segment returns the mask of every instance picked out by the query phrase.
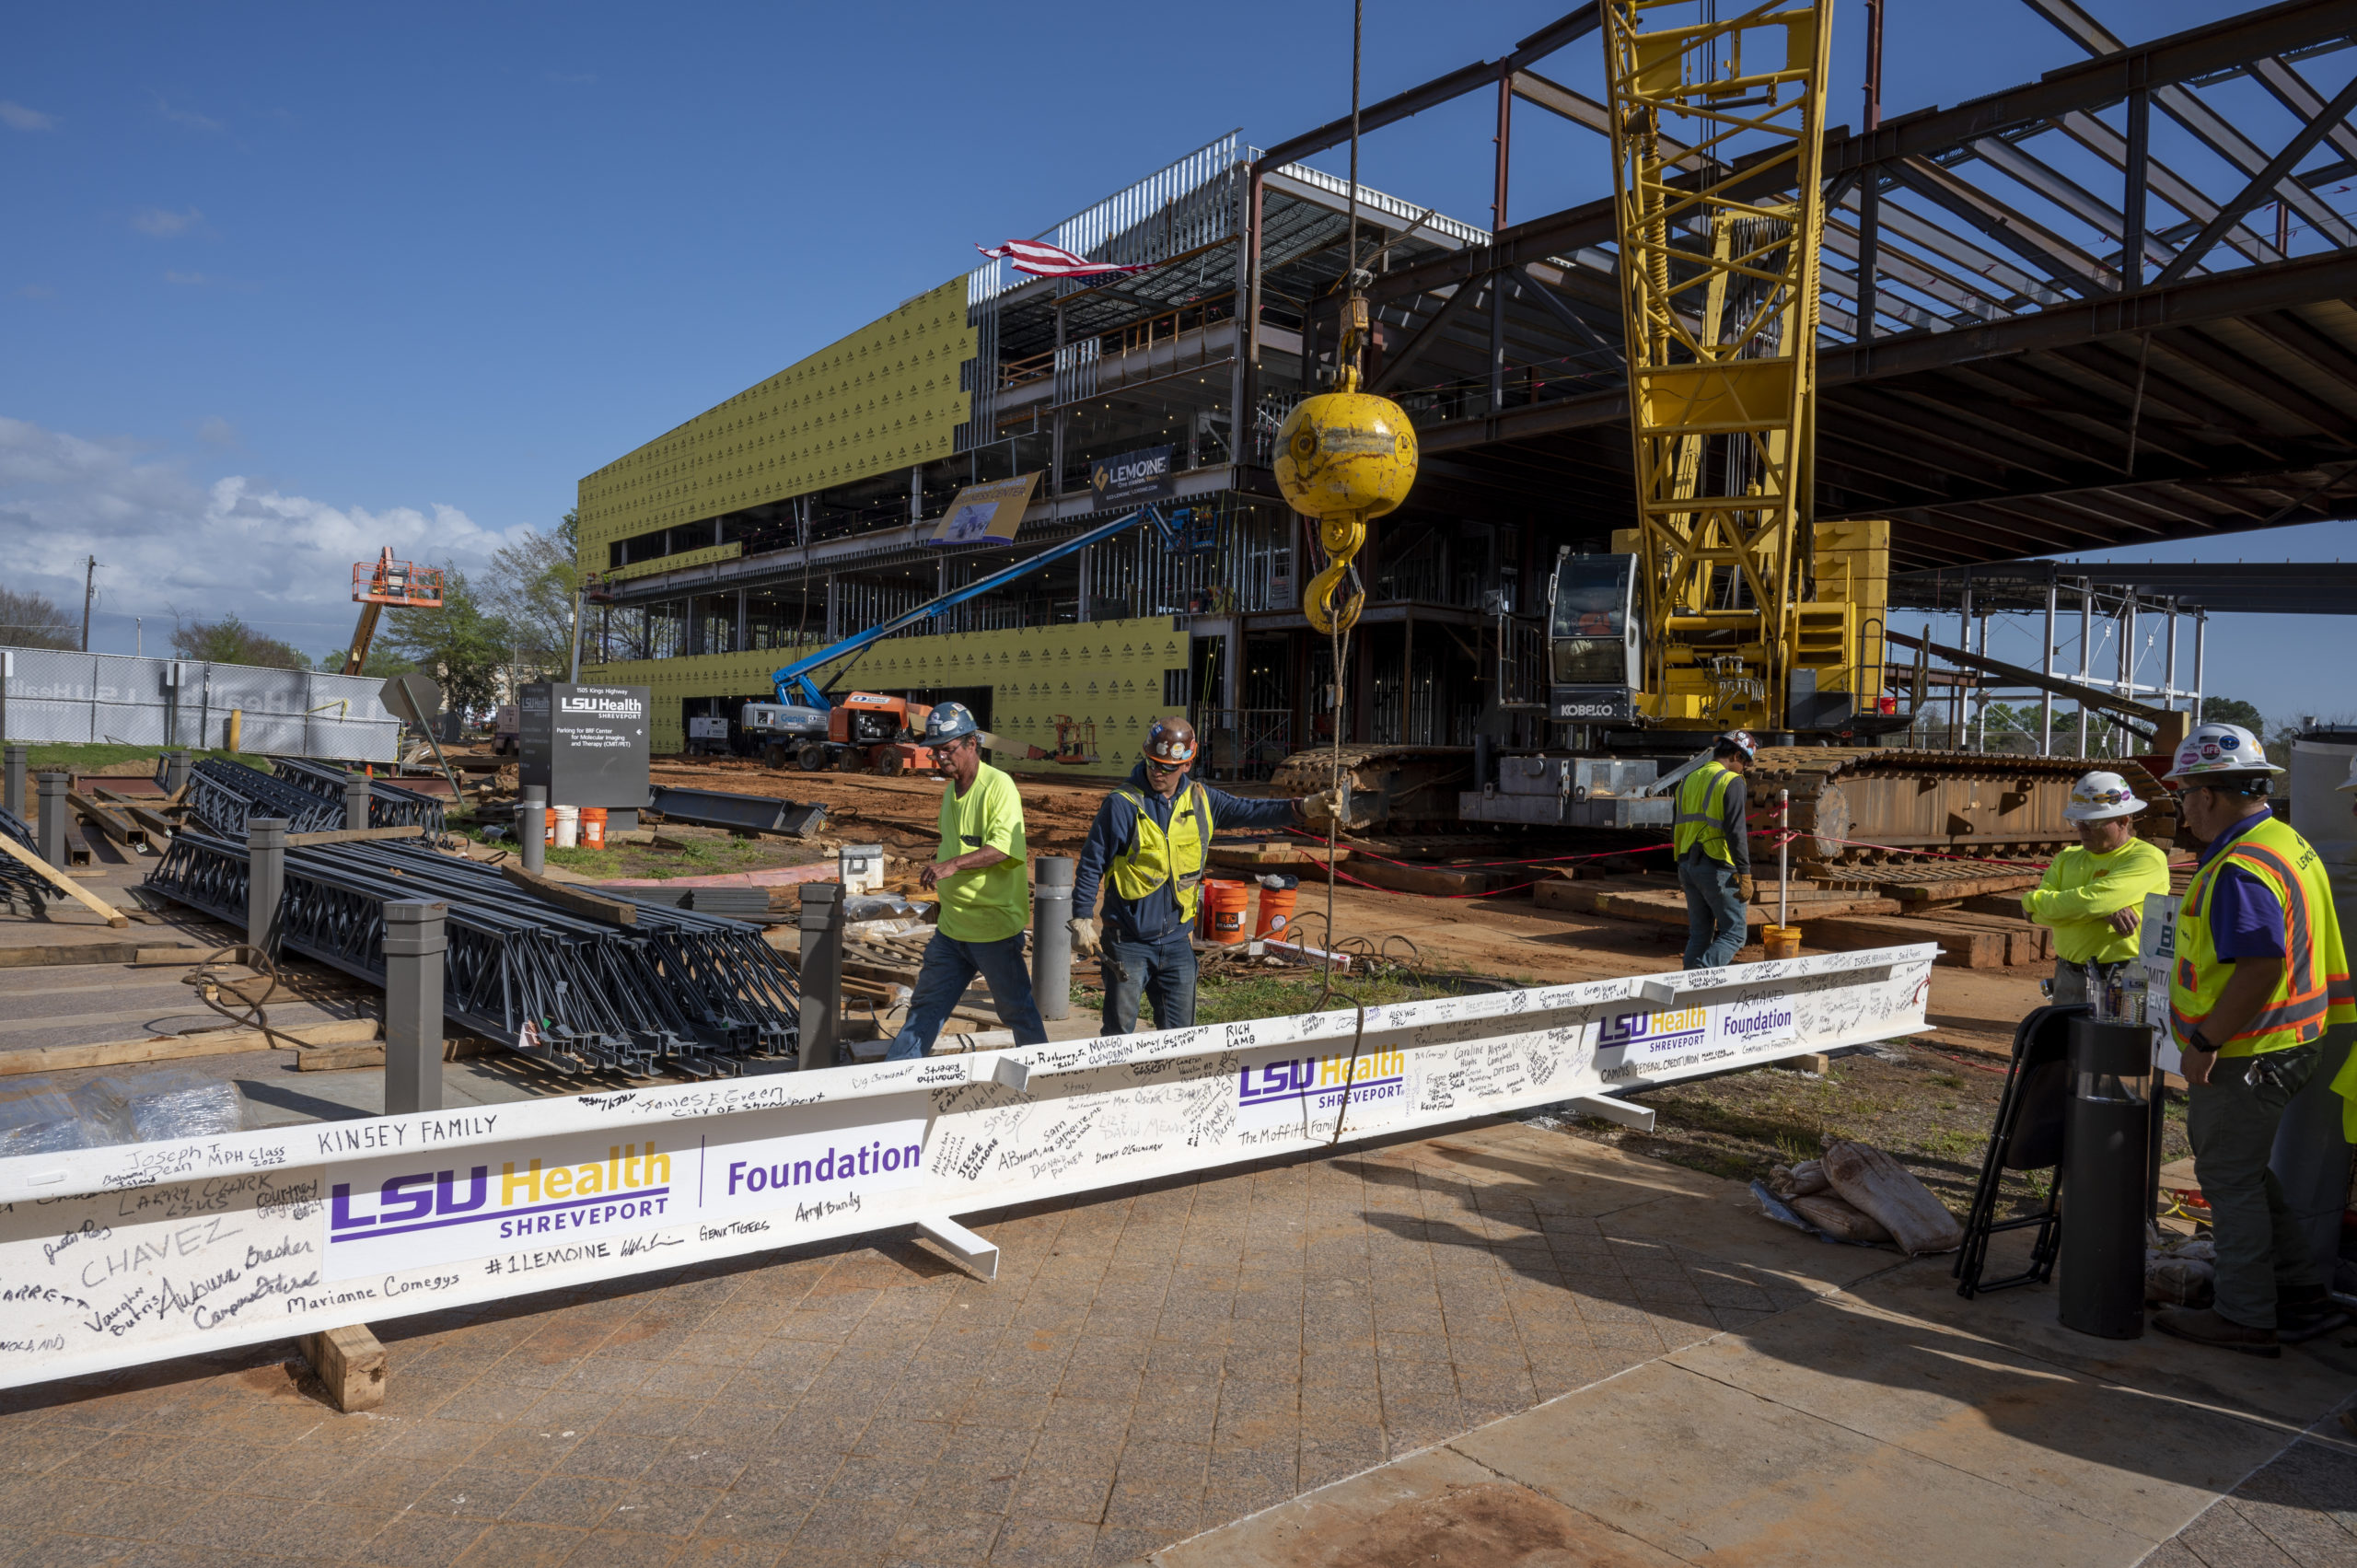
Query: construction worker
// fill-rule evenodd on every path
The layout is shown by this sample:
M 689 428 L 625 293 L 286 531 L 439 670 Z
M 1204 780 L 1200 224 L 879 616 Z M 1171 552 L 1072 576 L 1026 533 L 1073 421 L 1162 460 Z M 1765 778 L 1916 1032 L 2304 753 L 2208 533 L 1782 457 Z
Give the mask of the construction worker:
M 2211 1210 L 2215 1256 L 2214 1307 L 2164 1309 L 2154 1319 L 2155 1329 L 2183 1339 L 2269 1357 L 2281 1356 L 2280 1342 L 2307 1339 L 2342 1323 L 2269 1161 L 2285 1109 L 2315 1069 L 2326 1028 L 2357 1022 L 2357 1006 L 2327 874 L 2316 852 L 2266 805 L 2274 766 L 2253 733 L 2236 725 L 2199 726 L 2178 748 L 2169 779 L 2182 782 L 2182 820 L 2206 845 L 2177 913 L 2168 1021 L 2181 1053 L 2197 1179 Z
M 939 812 L 940 850 L 920 875 L 921 887 L 939 893 L 938 925 L 926 947 L 903 1028 L 887 1051 L 888 1061 L 921 1057 L 928 1053 L 948 1015 L 979 971 L 987 983 L 995 1011 L 1019 1044 L 1043 1044 L 1047 1040 L 1025 956 L 1025 932 L 1030 918 L 1028 856 L 1021 799 L 1010 776 L 981 761 L 981 735 L 969 708 L 946 702 L 930 710 L 920 744 L 933 750 L 947 781 Z
M 1756 758 L 1757 743 L 1748 731 L 1734 731 L 1715 738 L 1712 760 L 1689 773 L 1677 791 L 1673 852 L 1689 913 L 1689 932 L 1682 965 L 1687 970 L 1719 968 L 1730 964 L 1747 935 L 1747 908 L 1755 894 L 1746 822 L 1747 788 L 1745 775 Z
M 2075 1005 L 2089 1002 L 2089 969 L 2098 985 L 2107 984 L 2115 970 L 2136 959 L 2139 949 L 2137 932 L 2145 896 L 2169 894 L 2171 877 L 2164 850 L 2134 835 L 2134 815 L 2147 806 L 2119 773 L 2099 770 L 2084 775 L 2074 785 L 2062 815 L 2076 825 L 2081 846 L 2064 850 L 2049 865 L 2039 887 L 2021 899 L 2026 917 L 2054 929 L 2056 959 L 2050 997 L 2056 1005 Z
M 1216 828 L 1265 828 L 1330 821 L 1336 815 L 1337 792 L 1330 790 L 1302 799 L 1243 799 L 1187 777 L 1199 750 L 1195 731 L 1185 718 L 1154 720 L 1142 746 L 1143 760 L 1100 806 L 1087 835 L 1076 872 L 1071 928 L 1075 954 L 1098 954 L 1104 991 L 1102 1032 L 1125 1035 L 1136 1028 L 1142 997 L 1150 1002 L 1157 1029 L 1188 1028 L 1194 1022 L 1197 963 L 1192 939 L 1209 846 Z M 1102 934 L 1094 917 L 1101 881 L 1106 884 Z

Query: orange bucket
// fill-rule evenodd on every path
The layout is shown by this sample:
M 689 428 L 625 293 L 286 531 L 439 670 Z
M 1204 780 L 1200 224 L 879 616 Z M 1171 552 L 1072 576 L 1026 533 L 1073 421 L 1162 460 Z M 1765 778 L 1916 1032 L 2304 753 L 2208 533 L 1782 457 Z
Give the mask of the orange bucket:
M 1242 882 L 1207 879 L 1202 885 L 1202 930 L 1205 937 L 1213 943 L 1233 944 L 1245 942 L 1250 901 L 1248 885 Z
M 584 807 L 579 811 L 578 827 L 578 845 L 583 848 L 602 850 L 606 845 L 608 808 Z
M 1263 881 L 1258 898 L 1257 917 L 1253 934 L 1255 940 L 1273 936 L 1283 940 L 1291 940 L 1293 915 L 1299 889 L 1295 879 L 1287 877 L 1285 886 L 1271 886 L 1271 880 Z

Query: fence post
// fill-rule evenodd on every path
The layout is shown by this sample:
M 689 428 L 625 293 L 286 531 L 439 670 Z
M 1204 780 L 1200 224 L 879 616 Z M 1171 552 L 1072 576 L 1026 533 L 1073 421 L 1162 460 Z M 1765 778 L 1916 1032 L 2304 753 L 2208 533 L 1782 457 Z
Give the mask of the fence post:
M 247 927 L 248 963 L 258 968 L 261 956 L 274 956 L 278 935 L 277 920 L 284 885 L 284 860 L 288 819 L 250 819 L 247 825 L 250 866 Z
M 0 795 L 0 807 L 21 821 L 26 819 L 25 782 L 29 748 L 19 745 L 11 745 L 5 748 L 5 793 Z
M 69 866 L 65 833 L 68 810 L 66 798 L 70 781 L 66 773 L 45 772 L 38 775 L 39 822 L 38 842 L 41 857 L 54 867 L 63 870 Z
M 1034 863 L 1034 921 L 1032 948 L 1032 977 L 1036 1002 L 1043 1020 L 1060 1020 L 1069 1016 L 1072 954 L 1070 927 L 1077 862 L 1070 856 L 1039 856 Z
M 367 829 L 371 823 L 372 782 L 366 774 L 354 772 L 347 775 L 344 790 L 344 825 L 347 830 Z
M 842 1010 L 841 989 L 844 906 L 838 883 L 807 883 L 800 888 L 799 938 L 800 1012 L 799 1066 L 803 1071 L 835 1066 Z
M 385 1046 L 385 1113 L 390 1115 L 443 1109 L 443 1005 L 447 904 L 438 901 L 394 900 L 382 905 L 386 974 L 384 1031 Z
M 546 786 L 527 785 L 522 787 L 521 803 L 518 814 L 518 832 L 524 869 L 529 874 L 539 875 L 544 865 L 546 832 Z

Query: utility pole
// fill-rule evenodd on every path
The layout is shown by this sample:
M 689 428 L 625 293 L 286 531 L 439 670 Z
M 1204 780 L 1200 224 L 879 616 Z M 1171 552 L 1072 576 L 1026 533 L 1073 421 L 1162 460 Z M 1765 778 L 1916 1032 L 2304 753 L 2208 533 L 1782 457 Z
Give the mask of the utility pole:
M 87 558 L 86 565 L 86 588 L 85 606 L 80 645 L 80 652 L 88 653 L 90 618 L 94 596 L 95 570 L 97 563 L 92 554 Z

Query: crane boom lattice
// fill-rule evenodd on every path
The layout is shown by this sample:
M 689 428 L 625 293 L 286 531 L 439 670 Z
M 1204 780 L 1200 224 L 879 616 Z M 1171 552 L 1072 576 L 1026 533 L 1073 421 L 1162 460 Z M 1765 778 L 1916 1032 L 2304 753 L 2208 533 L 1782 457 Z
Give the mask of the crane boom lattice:
M 1830 3 L 1751 6 L 1724 20 L 1693 0 L 1607 0 L 1603 7 L 1639 524 L 1635 544 L 1648 637 L 1643 688 L 1655 720 L 1783 728 L 1786 690 L 1812 550 L 1807 536 L 1823 202 L 1819 174 Z M 1756 195 L 1781 181 L 1764 177 L 1789 166 L 1789 194 Z

